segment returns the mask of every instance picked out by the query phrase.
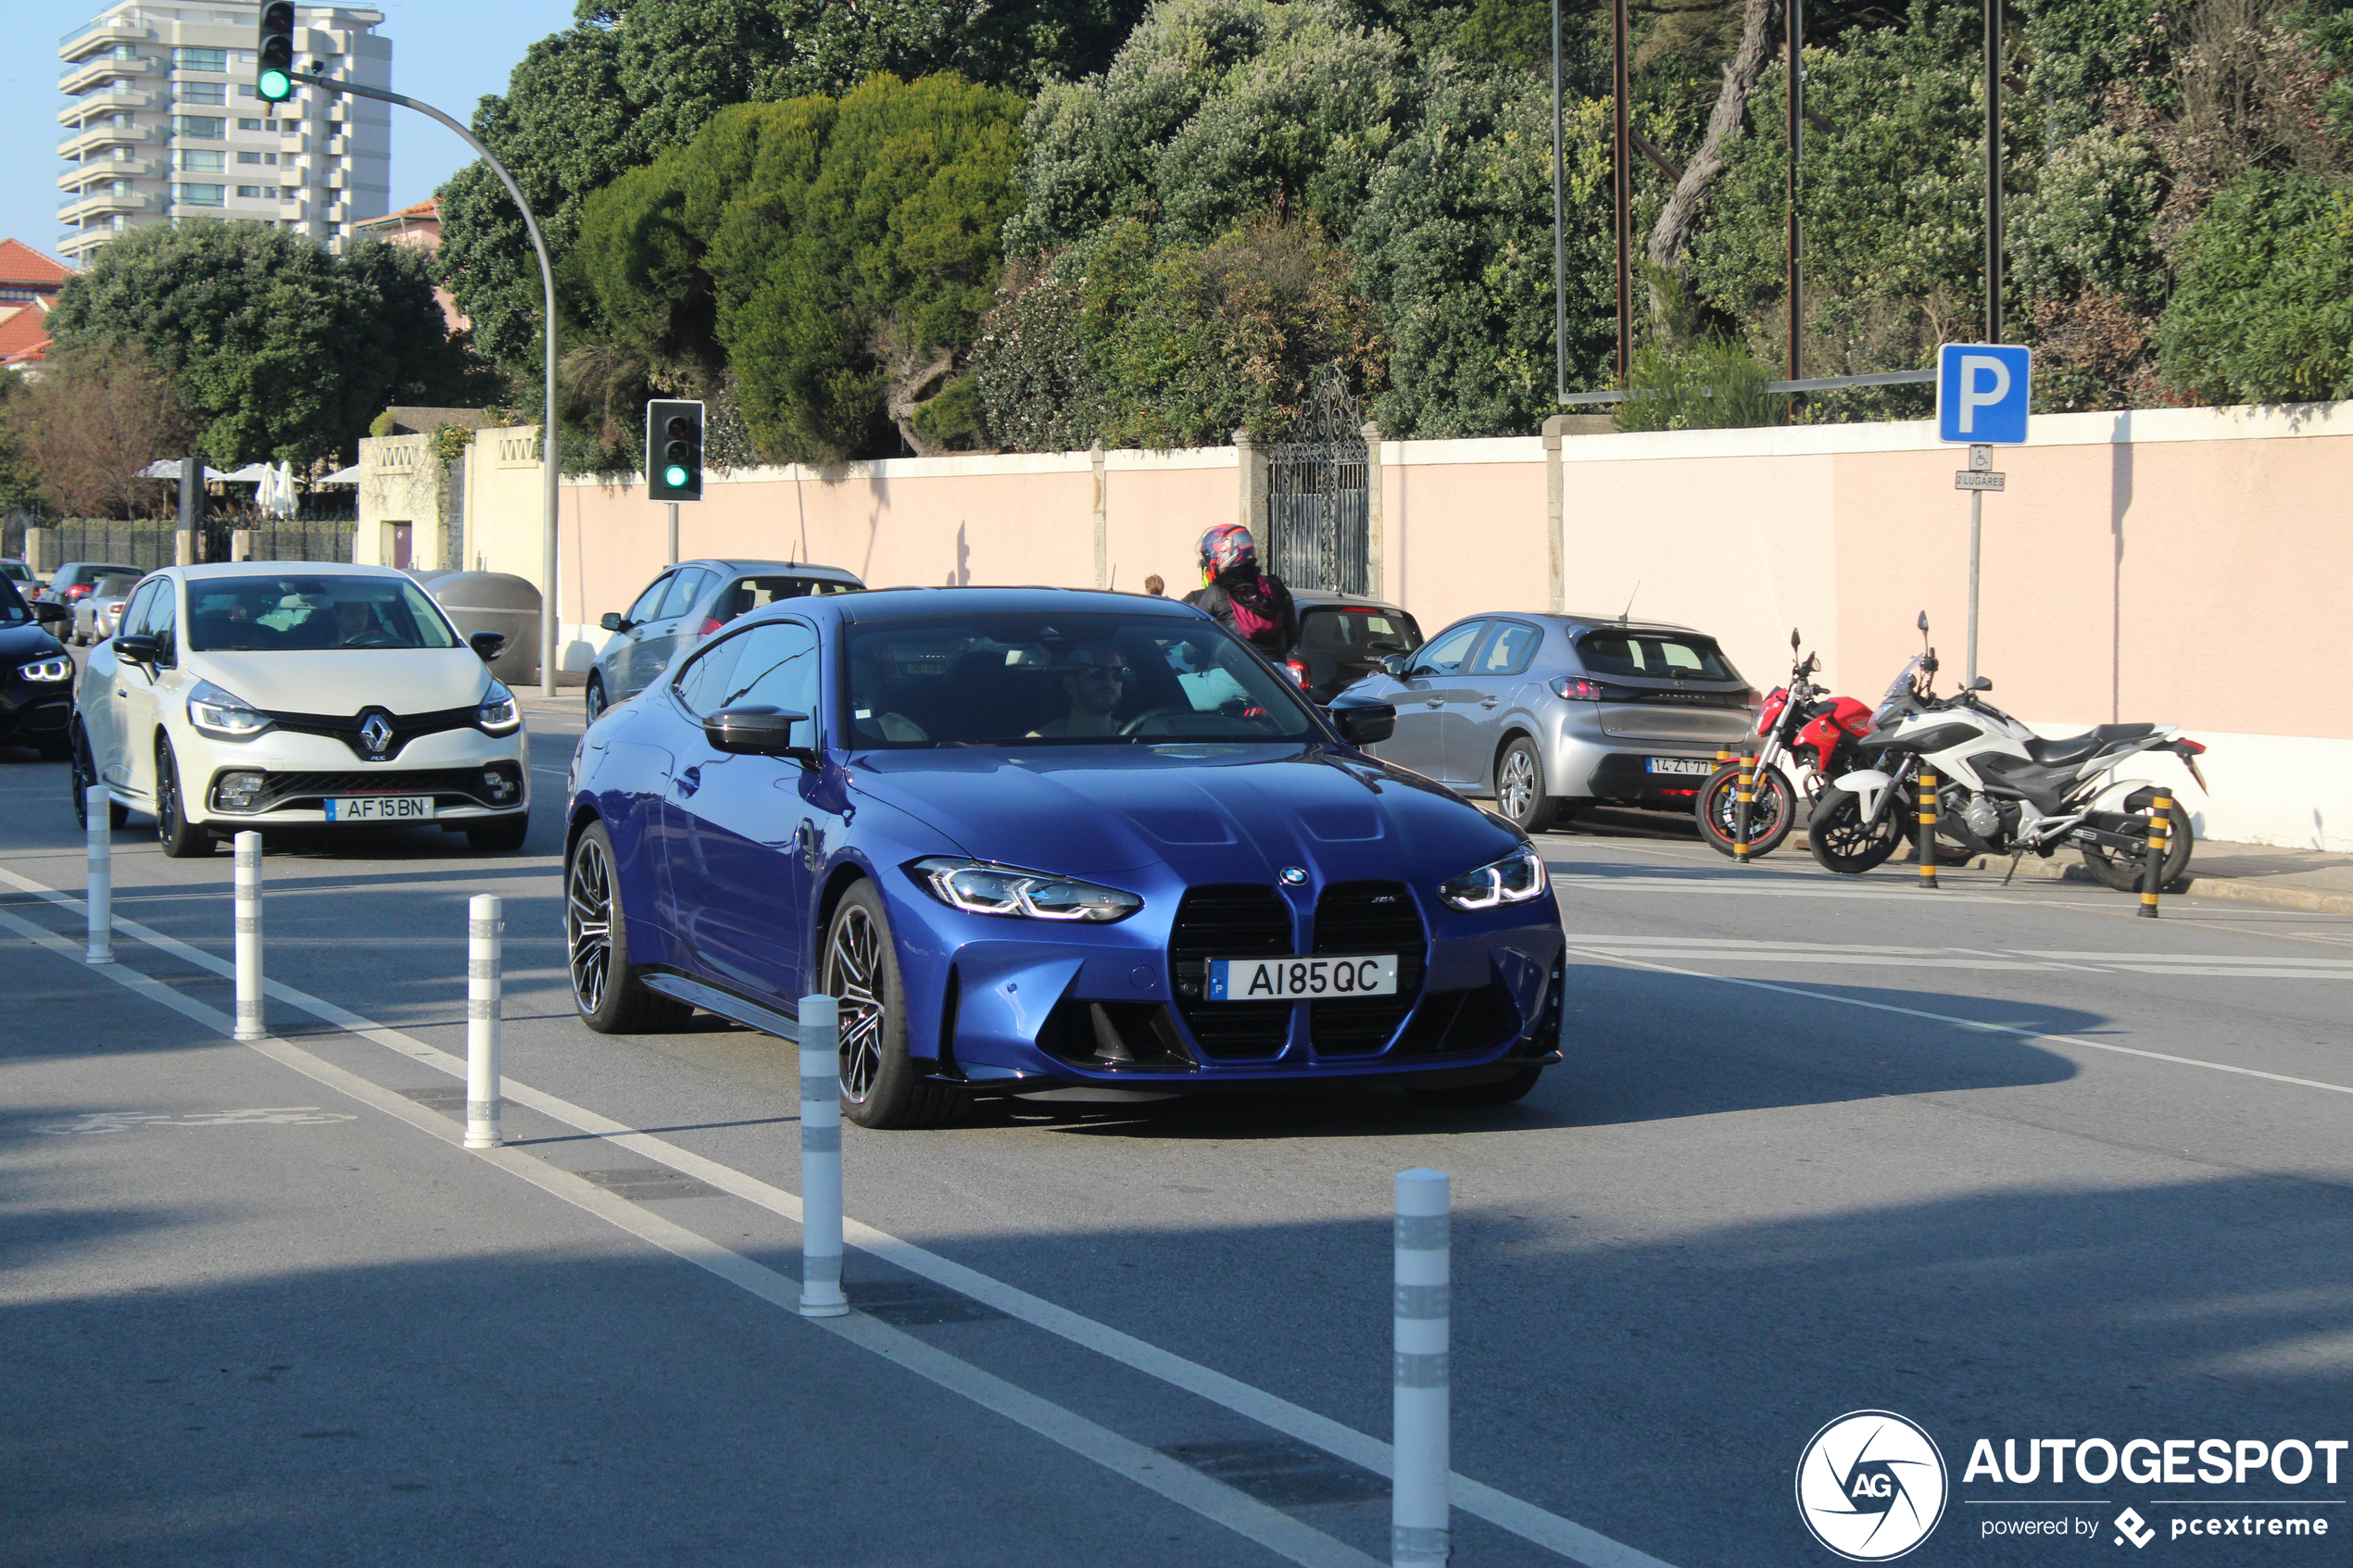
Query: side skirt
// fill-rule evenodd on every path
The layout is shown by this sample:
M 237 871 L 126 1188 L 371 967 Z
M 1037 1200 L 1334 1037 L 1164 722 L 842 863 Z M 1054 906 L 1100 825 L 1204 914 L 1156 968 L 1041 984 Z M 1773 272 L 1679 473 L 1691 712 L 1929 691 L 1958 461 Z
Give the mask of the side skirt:
M 797 1019 L 792 1015 L 671 972 L 650 972 L 640 974 L 644 984 L 659 993 L 717 1014 L 749 1028 L 795 1043 L 799 1040 Z

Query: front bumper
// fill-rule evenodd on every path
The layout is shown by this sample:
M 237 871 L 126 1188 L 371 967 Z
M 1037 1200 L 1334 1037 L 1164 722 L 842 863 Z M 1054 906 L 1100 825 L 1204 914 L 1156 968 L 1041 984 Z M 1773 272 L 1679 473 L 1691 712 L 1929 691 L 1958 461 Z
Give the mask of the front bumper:
M 360 763 L 339 739 L 272 731 L 245 743 L 202 742 L 195 747 L 175 734 L 188 818 L 220 827 L 328 823 L 328 799 L 399 796 L 429 797 L 434 804 L 430 818 L 406 820 L 409 826 L 473 822 L 526 811 L 530 801 L 530 773 L 523 734 L 490 737 L 474 729 L 429 734 L 408 743 L 397 757 L 380 763 Z M 258 775 L 260 786 L 246 795 L 223 788 L 241 775 Z M 403 825 L 369 818 L 351 826 Z
M 32 684 L 15 676 L 12 670 L 7 680 L 0 684 L 0 743 L 32 745 L 60 737 L 69 726 L 73 701 L 73 682 Z
M 1316 943 L 1312 911 L 1305 911 L 1296 952 L 1399 951 L 1401 959 L 1398 997 L 1266 1003 L 1204 1001 L 1201 958 L 1165 919 L 1031 935 L 1026 923 L 909 906 L 894 909 L 902 956 L 929 972 L 910 987 L 910 1045 L 937 1077 L 1008 1093 L 1068 1085 L 1170 1092 L 1319 1081 L 1456 1078 L 1557 1060 L 1564 943 L 1557 907 L 1551 896 L 1506 909 L 1422 917 L 1427 935 L 1421 942 Z M 907 942 L 910 918 L 926 928 L 920 942 Z M 1254 956 L 1239 946 L 1218 956 Z

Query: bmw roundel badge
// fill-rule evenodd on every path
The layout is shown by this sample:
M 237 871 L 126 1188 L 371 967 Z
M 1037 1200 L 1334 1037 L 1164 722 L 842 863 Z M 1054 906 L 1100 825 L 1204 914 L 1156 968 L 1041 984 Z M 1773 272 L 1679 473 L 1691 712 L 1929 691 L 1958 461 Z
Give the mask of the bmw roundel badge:
M 1304 885 L 1308 879 L 1308 873 L 1304 868 L 1293 866 L 1282 868 L 1278 874 L 1281 884 L 1290 886 Z

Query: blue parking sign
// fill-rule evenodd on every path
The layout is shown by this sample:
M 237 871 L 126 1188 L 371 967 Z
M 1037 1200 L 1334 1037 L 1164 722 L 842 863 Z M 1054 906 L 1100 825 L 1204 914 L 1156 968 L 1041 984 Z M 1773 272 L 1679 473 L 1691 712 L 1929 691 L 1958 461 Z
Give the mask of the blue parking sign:
M 2021 346 L 1946 344 L 1940 347 L 1937 380 L 1938 438 L 1944 442 L 1991 445 L 2020 445 L 2026 441 L 2031 384 L 2031 350 Z

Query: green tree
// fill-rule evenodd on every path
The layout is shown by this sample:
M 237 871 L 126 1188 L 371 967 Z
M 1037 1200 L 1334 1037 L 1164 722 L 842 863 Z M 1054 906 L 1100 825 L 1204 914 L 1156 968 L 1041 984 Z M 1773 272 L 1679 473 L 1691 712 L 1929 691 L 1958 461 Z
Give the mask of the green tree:
M 347 451 L 386 402 L 458 403 L 474 393 L 465 345 L 450 341 L 422 253 L 366 242 L 338 258 L 314 242 L 258 223 L 208 223 L 138 228 L 104 246 L 61 293 L 50 326 L 61 347 L 113 340 L 140 344 L 170 377 L 208 459 L 225 469 L 259 459 L 308 462 Z
M 2353 187 L 2296 173 L 2252 171 L 2225 187 L 2182 239 L 2175 288 L 2158 330 L 2158 352 L 2164 375 L 2173 387 L 2201 402 L 2222 404 L 2318 400 L 2353 396 Z

